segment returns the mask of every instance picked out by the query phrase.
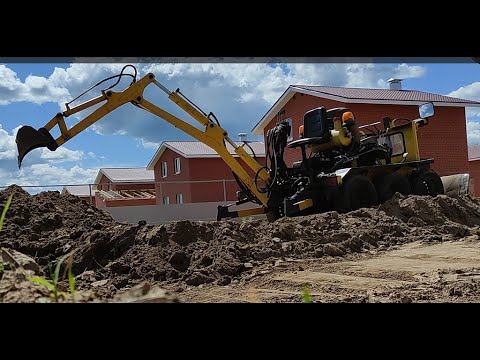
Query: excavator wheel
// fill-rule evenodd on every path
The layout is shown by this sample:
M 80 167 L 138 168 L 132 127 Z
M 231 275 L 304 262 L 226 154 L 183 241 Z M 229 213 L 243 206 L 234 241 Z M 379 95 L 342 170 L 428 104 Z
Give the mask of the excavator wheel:
M 418 195 L 425 195 L 436 196 L 440 194 L 444 194 L 444 189 L 442 181 L 439 175 L 435 171 L 431 170 L 421 170 L 411 175 L 413 176 L 411 178 L 412 188 L 413 194 Z
M 404 195 L 408 195 L 412 192 L 410 184 L 407 178 L 396 173 L 388 173 L 380 176 L 375 179 L 374 184 L 377 191 L 379 203 L 383 203 L 392 197 L 397 192 L 398 192 Z
M 375 187 L 368 177 L 363 175 L 356 175 L 351 178 L 347 180 L 344 186 L 342 198 L 343 206 L 342 205 L 343 211 L 341 212 L 347 212 L 356 210 L 360 208 L 369 207 L 373 206 L 378 204 L 378 196 Z
M 278 209 L 274 209 L 267 212 L 266 215 L 267 221 L 271 223 L 275 221 L 281 217 L 280 211 Z

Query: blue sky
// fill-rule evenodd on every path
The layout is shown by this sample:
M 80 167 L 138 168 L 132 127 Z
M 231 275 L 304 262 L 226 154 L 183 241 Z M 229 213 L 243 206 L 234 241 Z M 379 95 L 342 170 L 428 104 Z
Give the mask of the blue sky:
M 145 167 L 153 156 L 160 143 L 167 140 L 194 140 L 187 135 L 160 119 L 128 104 L 113 112 L 54 152 L 43 149 L 34 150 L 26 156 L 21 171 L 17 167 L 15 137 L 17 129 L 24 124 L 40 128 L 58 112 L 65 110 L 64 103 L 75 97 L 101 79 L 119 73 L 124 64 L 103 64 L 82 63 L 64 64 L 6 63 L 0 65 L 0 187 L 14 183 L 22 185 L 73 184 L 92 183 L 100 167 Z M 213 112 L 234 140 L 239 132 L 249 132 L 290 84 L 326 85 L 376 88 L 388 86 L 387 80 L 392 77 L 404 78 L 402 85 L 404 89 L 414 89 L 480 101 L 480 65 L 471 63 L 455 63 L 349 64 L 263 64 L 259 63 L 237 64 L 219 63 L 213 64 L 201 63 L 149 64 L 136 64 L 140 77 L 149 71 L 155 73 L 159 81 L 171 90 L 178 88 L 206 112 Z M 197 124 L 189 116 L 176 106 L 154 85 L 145 94 L 150 101 L 185 120 Z M 480 144 L 480 108 L 467 109 L 468 141 L 470 145 Z M 101 85 L 80 100 L 84 101 L 99 95 Z M 73 116 L 66 120 L 70 127 L 79 120 Z M 122 81 L 117 91 L 128 85 L 128 81 Z M 249 139 L 261 139 L 250 135 Z M 87 115 L 80 113 L 81 118 Z

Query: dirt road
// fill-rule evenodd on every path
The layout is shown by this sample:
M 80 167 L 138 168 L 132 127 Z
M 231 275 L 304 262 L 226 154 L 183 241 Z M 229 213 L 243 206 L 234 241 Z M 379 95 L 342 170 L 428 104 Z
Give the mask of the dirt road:
M 170 288 L 174 291 L 181 291 L 179 297 L 183 302 L 303 302 L 303 289 L 307 288 L 314 302 L 480 302 L 480 244 L 476 236 L 462 240 L 431 245 L 420 242 L 416 242 L 400 246 L 396 249 L 373 255 L 363 255 L 332 262 L 323 261 L 318 259 L 290 260 L 278 262 L 273 266 L 260 268 L 230 285 L 221 287 L 208 285 L 200 287 Z

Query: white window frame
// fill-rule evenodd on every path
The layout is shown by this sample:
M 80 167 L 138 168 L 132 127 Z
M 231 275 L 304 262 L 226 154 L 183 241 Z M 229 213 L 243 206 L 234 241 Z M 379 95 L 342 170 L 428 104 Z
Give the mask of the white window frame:
M 168 173 L 167 162 L 162 162 L 161 164 L 161 168 L 162 178 L 166 178 L 168 175 Z
M 181 170 L 180 162 L 180 158 L 178 157 L 176 158 L 174 158 L 174 173 L 175 175 L 180 174 Z
M 291 128 L 290 133 L 287 139 L 287 142 L 289 142 L 293 141 L 293 119 L 291 118 L 287 118 L 286 121 L 288 121 L 290 125 Z
M 168 196 L 164 196 L 162 199 L 163 206 L 164 205 L 168 205 L 170 204 L 169 199 L 169 197 Z
M 177 194 L 176 195 L 176 203 L 179 204 L 183 204 L 183 194 L 181 193 Z

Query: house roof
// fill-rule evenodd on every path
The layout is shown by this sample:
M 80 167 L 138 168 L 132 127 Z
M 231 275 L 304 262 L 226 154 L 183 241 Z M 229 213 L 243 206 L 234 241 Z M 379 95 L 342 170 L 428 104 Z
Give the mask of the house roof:
M 141 182 L 154 182 L 154 175 L 153 171 L 142 168 L 101 168 L 98 173 L 95 180 L 95 184 L 99 183 L 103 174 L 112 182 L 121 183 L 127 183 L 132 182 L 136 183 Z
M 86 196 L 95 195 L 95 190 L 92 185 L 92 187 L 88 185 L 68 185 L 63 187 L 61 194 L 70 193 L 68 194 L 79 196 L 79 197 Z
M 472 146 L 468 146 L 468 158 L 470 161 L 475 160 L 480 160 L 480 145 L 474 145 Z
M 251 132 L 254 134 L 263 134 L 263 130 L 273 117 L 274 115 L 278 113 L 293 96 L 296 92 L 346 103 L 354 103 L 400 105 L 419 105 L 426 102 L 433 102 L 435 106 L 468 107 L 480 107 L 480 102 L 462 99 L 436 94 L 414 90 L 400 90 L 382 89 L 360 88 L 351 88 L 324 86 L 290 85 L 287 89 L 256 125 Z
M 153 170 L 155 165 L 158 161 L 166 149 L 169 149 L 186 158 L 218 158 L 220 157 L 217 152 L 207 145 L 198 141 L 167 141 L 163 142 L 147 166 L 147 170 Z M 265 157 L 265 148 L 263 142 L 252 141 L 247 143 L 253 150 L 256 157 Z M 226 143 L 227 148 L 232 155 L 236 157 L 238 156 L 234 151 L 233 147 L 228 143 Z M 252 156 L 252 151 L 248 146 L 244 146 L 245 150 Z M 243 145 L 243 142 L 234 142 L 238 146 Z

